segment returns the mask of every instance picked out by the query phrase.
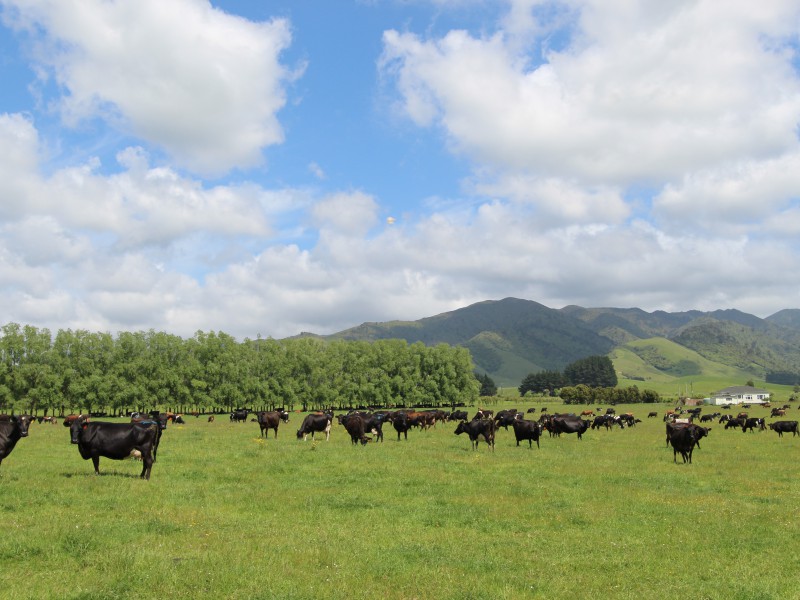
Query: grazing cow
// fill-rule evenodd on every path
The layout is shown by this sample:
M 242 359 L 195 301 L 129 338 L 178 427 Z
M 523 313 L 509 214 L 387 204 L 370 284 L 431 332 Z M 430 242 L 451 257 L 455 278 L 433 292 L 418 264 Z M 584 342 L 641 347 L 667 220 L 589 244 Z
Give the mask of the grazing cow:
M 594 416 L 594 410 L 588 409 L 590 410 L 583 410 L 580 414 L 580 416 Z
M 81 457 L 85 460 L 92 459 L 95 472 L 99 476 L 99 460 L 101 456 L 115 460 L 127 459 L 135 449 L 142 453 L 143 468 L 140 477 L 149 480 L 154 457 L 153 453 L 156 439 L 159 431 L 159 425 L 153 421 L 148 424 L 140 423 L 119 423 L 91 422 L 86 418 L 81 418 L 74 421 L 70 427 L 71 443 L 78 445 Z
M 534 407 L 532 407 L 527 409 L 526 413 L 531 414 L 529 413 L 534 413 L 536 412 L 536 408 Z
M 637 420 L 632 413 L 624 413 L 618 417 L 629 427 L 634 427 Z
M 687 427 L 679 427 L 674 429 L 671 434 L 669 439 L 673 449 L 674 462 L 677 463 L 677 455 L 680 451 L 684 463 L 692 464 L 692 456 L 693 450 L 697 442 L 697 435 L 694 425 Z
M 467 411 L 461 410 L 456 410 L 451 412 L 447 420 L 452 421 L 465 421 L 469 419 Z
M 714 418 L 714 414 L 707 414 L 701 416 L 700 421 L 701 423 L 706 422 L 712 422 Z
M 792 432 L 793 436 L 800 435 L 798 431 L 798 421 L 778 421 L 769 424 L 769 428 L 774 431 L 777 432 L 779 437 L 782 437 L 783 433 L 787 433 Z
M 785 416 L 786 412 L 785 409 L 776 408 L 772 408 L 770 416 L 772 417 Z
M 365 422 L 361 415 L 356 413 L 344 417 L 341 422 L 350 436 L 352 444 L 356 445 L 360 442 L 362 445 L 366 445 L 370 439 L 365 435 Z
M 230 418 L 230 422 L 246 422 L 248 415 L 250 411 L 247 409 L 236 409 L 231 413 Z
M 541 436 L 542 430 L 541 424 L 535 421 L 528 421 L 521 418 L 519 419 L 515 419 L 512 424 L 518 447 L 521 441 L 525 440 L 529 441 L 529 448 L 532 448 L 532 441 L 536 441 L 537 445 L 537 448 L 540 448 L 539 440 Z
M 362 420 L 365 433 L 373 433 L 378 441 L 382 442 L 383 438 L 382 427 L 384 422 L 388 417 L 388 413 L 383 412 L 375 413 L 353 412 L 347 415 L 338 415 L 337 420 L 347 429 L 346 421 L 354 416 L 358 416 Z
M 327 442 L 329 439 L 333 415 L 329 413 L 323 413 L 321 414 L 311 414 L 307 415 L 297 432 L 297 440 L 302 438 L 305 442 L 309 433 L 310 433 L 313 441 L 316 432 L 325 432 Z
M 208 418 L 208 422 L 210 423 L 215 421 L 215 415 L 210 415 Z
M 11 416 L 4 415 L 0 419 L 0 465 L 4 458 L 8 457 L 20 439 L 28 436 L 29 426 L 33 419 L 31 415 Z
M 719 424 L 725 423 L 731 420 L 731 416 L 728 414 L 721 416 L 720 417 L 718 421 Z
M 658 417 L 658 413 L 655 411 L 652 411 L 648 413 L 648 418 Z
M 583 420 L 577 417 L 554 416 L 550 423 L 551 429 L 558 437 L 562 433 L 571 434 L 576 432 L 578 439 L 582 440 L 582 435 L 587 431 L 591 424 L 590 420 Z
M 605 412 L 605 414 L 615 414 L 615 412 L 616 412 L 614 408 L 607 408 Z
M 462 433 L 467 433 L 471 441 L 471 445 L 474 450 L 477 450 L 480 435 L 482 436 L 488 445 L 494 450 L 496 425 L 493 419 L 474 419 L 470 422 L 459 422 L 454 434 L 459 435 Z
M 280 421 L 288 422 L 289 418 L 289 414 L 285 411 L 281 410 L 282 411 L 261 411 L 257 413 L 257 419 L 260 429 L 260 436 L 267 437 L 269 429 L 273 429 L 275 434 L 274 438 L 277 438 L 278 428 Z
M 743 427 L 746 421 L 746 418 L 730 418 L 725 424 L 725 429 Z
M 763 418 L 747 418 L 742 426 L 742 432 L 745 432 L 749 429 L 752 433 L 755 428 L 759 428 L 761 430 L 765 430 L 765 423 Z

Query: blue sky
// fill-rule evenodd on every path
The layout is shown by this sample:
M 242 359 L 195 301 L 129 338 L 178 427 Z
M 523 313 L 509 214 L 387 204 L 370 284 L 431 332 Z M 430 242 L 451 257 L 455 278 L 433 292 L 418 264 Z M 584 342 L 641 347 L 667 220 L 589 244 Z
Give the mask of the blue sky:
M 204 1 L 198 0 L 0 0 L 0 321 L 106 331 L 157 329 L 190 336 L 197 330 L 222 330 L 242 338 L 332 332 L 367 321 L 417 319 L 484 300 L 516 296 L 557 308 L 565 305 L 637 307 L 649 310 L 736 308 L 762 316 L 800 305 L 800 291 L 793 278 L 800 265 L 800 75 L 797 67 L 800 8 L 794 0 L 739 1 L 521 0 Z

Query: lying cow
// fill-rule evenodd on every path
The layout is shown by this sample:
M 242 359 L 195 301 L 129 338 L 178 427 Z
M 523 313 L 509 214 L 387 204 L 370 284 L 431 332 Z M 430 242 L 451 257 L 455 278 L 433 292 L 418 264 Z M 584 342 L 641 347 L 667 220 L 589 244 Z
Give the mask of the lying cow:
M 81 457 L 85 460 L 92 459 L 95 472 L 99 476 L 99 460 L 101 456 L 115 460 L 127 459 L 135 449 L 141 452 L 143 467 L 140 477 L 149 480 L 152 466 L 154 459 L 153 452 L 157 436 L 159 432 L 159 426 L 156 422 L 140 423 L 121 423 L 91 422 L 86 418 L 75 419 L 70 427 L 71 443 L 77 444 Z
M 28 436 L 29 427 L 34 417 L 27 415 L 18 416 L 14 415 L 10 416 L 3 415 L 4 418 L 0 419 L 0 465 L 2 460 L 8 457 L 20 439 Z

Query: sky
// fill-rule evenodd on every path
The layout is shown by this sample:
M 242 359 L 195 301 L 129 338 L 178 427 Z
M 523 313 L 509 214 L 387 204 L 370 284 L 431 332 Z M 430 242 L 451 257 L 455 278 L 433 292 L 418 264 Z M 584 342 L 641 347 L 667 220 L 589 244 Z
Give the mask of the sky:
M 197 331 L 222 331 L 240 339 L 333 333 L 366 321 L 415 320 L 486 300 L 518 297 L 551 306 L 624 307 L 672 311 L 734 308 L 763 317 L 800 303 L 800 3 L 794 0 L 551 0 L 0 0 L 0 322 L 107 332 L 154 330 L 190 337 Z

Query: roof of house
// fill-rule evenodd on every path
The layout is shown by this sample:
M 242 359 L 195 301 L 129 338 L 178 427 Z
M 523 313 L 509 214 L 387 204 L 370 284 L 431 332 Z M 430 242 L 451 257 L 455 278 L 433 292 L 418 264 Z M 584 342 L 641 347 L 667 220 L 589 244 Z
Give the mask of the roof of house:
M 753 394 L 769 394 L 771 393 L 767 390 L 750 386 L 732 386 L 723 389 L 715 393 L 714 396 L 738 395 Z

